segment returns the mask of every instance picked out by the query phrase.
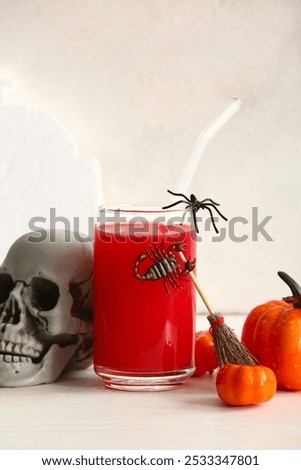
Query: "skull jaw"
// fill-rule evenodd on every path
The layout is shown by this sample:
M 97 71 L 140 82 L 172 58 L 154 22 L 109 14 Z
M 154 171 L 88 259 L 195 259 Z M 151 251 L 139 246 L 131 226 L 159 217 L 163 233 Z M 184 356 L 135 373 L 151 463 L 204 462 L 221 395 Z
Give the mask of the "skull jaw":
M 51 346 L 39 363 L 27 362 L 5 362 L 4 360 L 0 360 L 0 387 L 21 387 L 52 383 L 56 381 L 76 351 L 79 345 L 78 341 L 77 344 L 72 344 L 62 347 L 56 343 Z

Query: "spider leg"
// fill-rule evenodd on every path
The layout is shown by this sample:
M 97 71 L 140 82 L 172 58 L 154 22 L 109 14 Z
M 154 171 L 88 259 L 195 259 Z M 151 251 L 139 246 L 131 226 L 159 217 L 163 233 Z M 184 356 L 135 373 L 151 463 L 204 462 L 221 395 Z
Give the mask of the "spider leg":
M 187 196 L 182 193 L 176 193 L 169 190 L 167 190 L 167 192 L 175 196 L 183 197 L 186 201 L 190 203 L 191 201 Z
M 214 205 L 215 205 L 219 206 L 220 204 L 214 201 L 210 198 L 206 198 L 206 199 L 201 200 L 203 201 L 198 201 L 202 204 L 206 203 L 206 201 L 208 201 L 212 203 Z
M 215 209 L 219 215 L 224 219 L 222 220 L 228 221 L 228 220 L 215 206 Z
M 197 210 L 192 210 L 193 219 L 196 232 L 196 233 L 200 233 L 199 232 L 197 224 L 196 211 Z
M 208 208 L 208 206 L 209 206 L 213 207 L 220 216 L 226 221 L 228 220 L 219 210 L 215 205 L 211 204 L 205 204 L 204 206 Z
M 207 205 L 203 207 L 205 208 L 203 209 L 207 209 L 209 211 L 211 219 L 214 229 L 216 233 L 220 233 L 219 232 L 217 228 L 215 223 L 214 218 L 212 211 L 208 205 Z
M 167 209 L 175 206 L 181 203 L 185 203 L 185 205 L 187 201 L 186 201 L 180 200 L 182 201 L 178 201 L 169 205 L 162 207 L 162 209 Z

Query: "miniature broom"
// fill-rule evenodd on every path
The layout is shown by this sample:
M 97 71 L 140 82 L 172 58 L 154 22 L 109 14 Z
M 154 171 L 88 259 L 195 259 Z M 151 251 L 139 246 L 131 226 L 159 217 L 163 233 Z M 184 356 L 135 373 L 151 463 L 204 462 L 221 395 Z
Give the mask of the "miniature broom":
M 256 365 L 258 362 L 240 341 L 235 333 L 231 328 L 227 326 L 222 315 L 216 313 L 210 304 L 199 282 L 194 273 L 190 270 L 189 275 L 197 291 L 204 303 L 209 314 L 207 318 L 211 326 L 209 330 L 212 334 L 215 348 L 218 359 L 219 365 L 221 367 L 226 364 Z M 182 251 L 180 251 L 179 256 L 184 264 L 187 261 Z

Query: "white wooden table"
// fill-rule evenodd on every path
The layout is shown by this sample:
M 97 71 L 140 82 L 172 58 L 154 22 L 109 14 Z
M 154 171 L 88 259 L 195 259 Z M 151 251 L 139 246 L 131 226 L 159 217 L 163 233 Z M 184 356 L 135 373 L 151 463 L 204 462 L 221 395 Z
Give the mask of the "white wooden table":
M 168 449 L 179 450 L 200 449 L 204 450 L 235 449 L 301 449 L 301 392 L 278 392 L 270 402 L 254 407 L 229 407 L 222 404 L 215 393 L 214 376 L 207 375 L 200 378 L 192 378 L 181 388 L 175 390 L 162 392 L 123 392 L 106 389 L 101 380 L 91 368 L 85 371 L 66 375 L 54 384 L 15 389 L 0 389 L 1 415 L 1 430 L 0 449 L 42 449 L 75 450 L 152 449 L 163 450 Z M 244 316 L 227 316 L 226 323 L 240 335 L 240 330 Z

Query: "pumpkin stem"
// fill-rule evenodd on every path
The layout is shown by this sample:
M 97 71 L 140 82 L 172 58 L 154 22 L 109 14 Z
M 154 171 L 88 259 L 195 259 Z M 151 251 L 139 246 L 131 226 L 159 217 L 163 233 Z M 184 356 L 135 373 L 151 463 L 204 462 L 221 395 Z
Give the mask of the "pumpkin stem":
M 280 278 L 287 284 L 291 291 L 293 296 L 300 296 L 301 294 L 301 288 L 298 283 L 287 274 L 284 272 L 280 271 L 277 273 Z
M 293 295 L 295 296 L 284 297 L 283 299 L 285 302 L 292 303 L 295 309 L 296 308 L 301 308 L 301 295 Z

